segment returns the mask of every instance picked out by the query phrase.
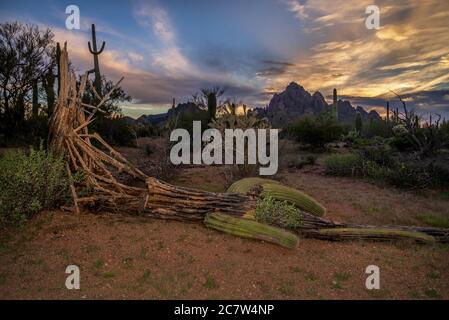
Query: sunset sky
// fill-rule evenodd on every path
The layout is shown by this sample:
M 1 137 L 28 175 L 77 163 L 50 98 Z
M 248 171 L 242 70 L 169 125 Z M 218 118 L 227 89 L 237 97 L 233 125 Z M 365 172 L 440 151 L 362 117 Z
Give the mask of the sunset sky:
M 274 92 L 282 91 L 291 81 L 296 81 L 310 91 L 320 91 L 328 98 L 332 93 L 332 88 L 336 87 L 340 95 L 357 105 L 380 108 L 391 95 L 390 89 L 402 95 L 410 106 L 418 109 L 422 114 L 439 113 L 449 118 L 449 0 L 398 0 L 392 1 L 350 0 L 237 0 L 93 1 L 0 1 L 0 22 L 17 20 L 51 28 L 60 42 L 67 41 L 70 56 L 75 67 L 80 72 L 92 68 L 93 60 L 87 48 L 91 22 L 96 24 L 98 41 L 106 41 L 106 48 L 100 58 L 101 71 L 110 79 L 117 80 L 121 75 L 125 76 L 123 86 L 134 99 L 132 104 L 123 107 L 125 114 L 135 116 L 163 111 L 170 105 L 173 97 L 179 102 L 187 101 L 192 94 L 204 87 L 219 85 L 227 87 L 227 95 L 254 106 L 266 106 Z M 81 29 L 70 31 L 65 28 L 66 5 L 77 4 L 81 12 Z M 368 30 L 365 26 L 365 8 L 373 3 L 380 8 L 380 30 Z M 392 98 L 393 108 L 400 104 Z

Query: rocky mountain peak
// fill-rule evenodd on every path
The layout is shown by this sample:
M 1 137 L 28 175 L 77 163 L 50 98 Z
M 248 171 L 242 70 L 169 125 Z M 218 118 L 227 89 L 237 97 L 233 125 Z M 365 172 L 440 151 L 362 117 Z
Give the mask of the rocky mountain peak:
M 323 95 L 318 91 L 312 95 L 300 85 L 295 82 L 291 82 L 284 91 L 274 94 L 268 106 L 264 112 L 264 114 L 271 122 L 274 127 L 281 127 L 301 116 L 309 114 L 313 115 L 317 115 L 323 111 L 330 110 L 330 106 L 326 101 Z M 355 120 L 356 112 L 358 111 L 362 114 L 362 118 L 371 119 L 369 118 L 381 119 L 376 111 L 367 112 L 361 107 L 354 108 L 348 100 L 339 100 L 337 103 L 338 115 L 341 122 L 353 123 Z

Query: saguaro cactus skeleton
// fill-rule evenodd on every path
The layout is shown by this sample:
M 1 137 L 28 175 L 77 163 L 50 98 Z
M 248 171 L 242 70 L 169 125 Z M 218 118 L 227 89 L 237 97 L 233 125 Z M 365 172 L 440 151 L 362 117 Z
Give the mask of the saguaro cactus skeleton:
M 118 84 L 95 106 L 87 105 L 81 101 L 87 86 L 92 85 L 88 78 L 88 71 L 82 76 L 79 86 L 76 85 L 76 76 L 68 66 L 68 52 L 65 44 L 61 54 L 60 66 L 61 70 L 61 88 L 56 107 L 50 121 L 49 141 L 54 151 L 64 155 L 67 160 L 67 171 L 70 176 L 76 172 L 83 172 L 84 180 L 78 185 L 71 185 L 75 213 L 80 212 L 80 208 L 103 209 L 157 218 L 178 220 L 203 223 L 226 232 L 276 243 L 284 243 L 289 238 L 287 246 L 294 246 L 295 240 L 289 235 L 266 227 L 259 223 L 247 223 L 236 219 L 251 219 L 251 213 L 255 210 L 257 198 L 268 192 L 272 196 L 284 200 L 294 197 L 293 202 L 297 201 L 304 208 L 311 207 L 321 209 L 309 199 L 302 194 L 290 192 L 288 197 L 277 192 L 286 188 L 264 179 L 254 179 L 250 181 L 242 181 L 246 188 L 234 185 L 235 192 L 227 193 L 215 193 L 174 186 L 147 176 L 111 147 L 96 133 L 89 133 L 88 126 L 94 120 L 93 116 L 115 89 Z M 376 227 L 337 223 L 306 212 L 301 212 L 301 226 L 292 231 L 310 237 L 335 240 L 359 238 L 381 240 L 404 238 L 412 239 L 418 242 L 429 242 L 433 239 L 440 242 L 449 242 L 449 231 L 435 228 L 403 227 Z M 118 172 L 124 172 L 145 183 L 146 187 L 133 187 L 120 182 L 116 177 Z M 79 197 L 76 189 L 80 187 L 86 187 L 92 192 L 87 196 Z M 101 145 L 101 149 L 92 144 L 95 139 L 97 145 Z M 227 219 L 226 216 L 231 216 L 235 219 Z M 249 192 L 237 193 L 244 190 Z

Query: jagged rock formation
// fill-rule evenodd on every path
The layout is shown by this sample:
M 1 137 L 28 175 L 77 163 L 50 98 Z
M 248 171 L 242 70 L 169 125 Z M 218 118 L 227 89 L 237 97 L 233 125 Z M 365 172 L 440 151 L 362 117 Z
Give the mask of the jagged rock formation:
M 331 111 L 331 106 L 326 101 L 324 97 L 320 92 L 316 92 L 312 95 L 300 85 L 292 81 L 283 92 L 274 95 L 265 111 L 258 108 L 259 114 L 267 117 L 274 127 L 280 127 L 301 116 L 308 115 L 317 115 L 324 111 Z M 369 112 L 365 111 L 362 107 L 358 106 L 354 108 L 349 101 L 343 100 L 338 100 L 337 106 L 338 112 L 338 118 L 340 122 L 350 123 L 354 123 L 357 111 L 361 113 L 363 121 L 370 121 L 371 119 L 382 120 L 377 112 L 373 110 Z

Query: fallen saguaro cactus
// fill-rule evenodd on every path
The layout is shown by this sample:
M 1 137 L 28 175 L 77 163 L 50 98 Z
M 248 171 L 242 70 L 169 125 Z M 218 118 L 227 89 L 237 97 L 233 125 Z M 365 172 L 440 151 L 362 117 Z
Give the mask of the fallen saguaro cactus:
M 293 233 L 280 228 L 260 223 L 254 220 L 234 217 L 225 214 L 215 213 L 207 215 L 204 221 L 205 225 L 211 228 L 237 236 L 261 240 L 280 245 L 287 248 L 296 248 L 299 242 L 298 236 Z

